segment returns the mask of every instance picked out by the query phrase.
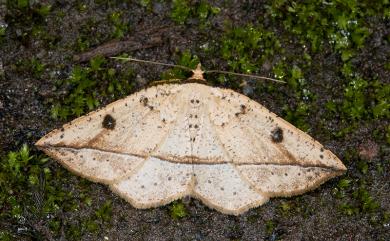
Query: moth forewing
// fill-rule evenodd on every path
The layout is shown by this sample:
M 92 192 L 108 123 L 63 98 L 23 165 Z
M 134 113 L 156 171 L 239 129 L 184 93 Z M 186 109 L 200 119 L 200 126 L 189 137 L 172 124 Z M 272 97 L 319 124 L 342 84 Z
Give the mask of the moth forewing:
M 236 215 L 263 204 L 271 197 L 296 195 L 314 189 L 327 180 L 343 173 L 347 169 L 336 156 L 308 135 L 277 116 L 258 103 L 232 90 L 212 87 L 197 83 L 185 83 L 181 84 L 166 84 L 151 87 L 112 103 L 101 109 L 83 116 L 44 136 L 36 145 L 71 171 L 90 180 L 107 184 L 115 192 L 138 208 L 147 208 L 160 206 L 187 195 L 200 199 L 208 206 L 224 213 Z M 200 67 L 193 74 L 198 79 L 203 79 Z

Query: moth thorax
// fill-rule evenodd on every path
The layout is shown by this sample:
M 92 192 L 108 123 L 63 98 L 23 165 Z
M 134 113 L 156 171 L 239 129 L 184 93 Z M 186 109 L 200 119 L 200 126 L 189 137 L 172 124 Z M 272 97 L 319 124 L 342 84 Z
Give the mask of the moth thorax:
M 200 80 L 205 81 L 204 77 L 203 76 L 204 72 L 201 68 L 201 64 L 200 63 L 198 64 L 196 69 L 192 71 L 193 73 L 193 75 L 187 80 Z

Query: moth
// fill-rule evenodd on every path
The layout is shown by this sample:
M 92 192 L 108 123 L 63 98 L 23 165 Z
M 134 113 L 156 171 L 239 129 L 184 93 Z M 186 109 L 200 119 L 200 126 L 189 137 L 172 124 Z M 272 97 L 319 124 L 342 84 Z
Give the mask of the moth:
M 311 137 L 249 98 L 232 90 L 207 86 L 200 65 L 193 72 L 193 76 L 180 84 L 162 84 L 145 89 L 110 104 L 101 109 L 78 118 L 47 134 L 36 143 L 37 147 L 59 162 L 69 170 L 92 181 L 108 185 L 112 191 L 125 199 L 136 208 L 149 208 L 161 206 L 188 195 L 201 200 L 204 204 L 225 214 L 238 215 L 265 203 L 272 197 L 286 197 L 301 194 L 317 187 L 329 179 L 344 173 L 347 169 L 336 156 Z

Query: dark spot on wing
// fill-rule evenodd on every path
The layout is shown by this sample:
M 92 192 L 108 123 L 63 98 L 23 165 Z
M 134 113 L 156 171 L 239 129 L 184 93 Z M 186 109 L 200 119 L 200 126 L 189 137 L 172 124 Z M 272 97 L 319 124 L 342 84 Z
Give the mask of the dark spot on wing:
M 240 107 L 240 111 L 236 113 L 235 114 L 236 118 L 237 117 L 240 115 L 248 113 L 247 112 L 247 107 L 245 105 L 241 104 Z
M 113 130 L 115 128 L 116 122 L 116 121 L 111 115 L 107 114 L 104 118 L 103 123 L 102 121 L 102 126 L 107 129 Z
M 280 127 L 276 127 L 275 129 L 271 131 L 271 138 L 273 142 L 278 143 L 282 142 L 283 140 L 283 131 Z
M 143 106 L 147 107 L 145 106 L 148 106 L 148 98 L 146 97 L 142 97 L 141 96 L 140 101 L 143 105 Z

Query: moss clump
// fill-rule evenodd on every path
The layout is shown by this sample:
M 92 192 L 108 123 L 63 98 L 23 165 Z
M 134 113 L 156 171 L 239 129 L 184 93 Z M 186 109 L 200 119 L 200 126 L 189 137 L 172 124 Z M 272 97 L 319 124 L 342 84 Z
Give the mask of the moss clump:
M 0 173 L 0 183 L 1 187 L 0 204 L 0 208 L 6 212 L 2 212 L 2 216 L 10 213 L 10 217 L 19 217 L 22 213 L 23 205 L 22 205 L 25 192 L 24 187 L 39 187 L 43 178 L 48 178 L 51 174 L 50 169 L 44 167 L 44 165 L 49 159 L 41 156 L 37 157 L 30 154 L 30 150 L 27 145 L 23 145 L 18 151 L 11 151 L 6 156 L 1 158 Z M 30 193 L 26 195 L 33 195 Z
M 200 1 L 194 4 L 187 0 L 172 0 L 172 9 L 170 14 L 170 18 L 175 22 L 179 24 L 186 24 L 190 18 L 197 19 L 199 24 L 201 28 L 205 27 L 209 24 L 208 22 L 208 18 L 217 14 L 220 12 L 220 9 L 211 5 L 206 1 Z
M 67 240 L 80 240 L 87 232 L 89 236 L 97 233 L 110 223 L 112 215 L 112 206 L 111 201 L 107 201 L 95 210 L 91 209 L 92 203 L 92 199 L 80 188 L 81 192 L 77 194 L 72 191 L 67 191 L 62 187 L 70 182 L 70 177 L 67 172 L 60 168 L 52 172 L 53 167 L 48 157 L 41 155 L 33 155 L 30 149 L 27 145 L 23 145 L 18 151 L 10 151 L 7 155 L 0 157 L 0 207 L 1 211 L 0 216 L 1 223 L 8 231 L 0 230 L 0 240 L 18 240 L 24 237 L 31 237 L 35 240 L 55 240 L 63 238 Z M 84 184 L 86 191 L 90 190 L 90 186 Z M 80 206 L 83 206 L 83 212 L 80 212 Z M 67 213 L 66 217 L 62 213 Z
M 272 19 L 276 22 L 281 22 L 285 30 L 298 37 L 302 44 L 309 43 L 313 53 L 323 49 L 324 45 L 331 45 L 334 50 L 340 54 L 342 61 L 346 61 L 353 57 L 364 45 L 365 41 L 370 34 L 369 29 L 366 23 L 366 18 L 372 16 L 385 16 L 386 10 L 386 3 L 367 1 L 357 1 L 353 0 L 345 1 L 339 1 L 333 0 L 324 2 L 313 0 L 308 0 L 297 2 L 292 2 L 284 0 L 274 1 L 267 8 L 267 12 Z
M 354 71 L 354 69 L 350 63 L 343 64 L 342 72 L 346 82 L 343 91 L 343 96 L 342 100 L 331 100 L 326 105 L 327 110 L 335 115 L 339 115 L 342 119 L 339 131 L 335 133 L 335 137 L 342 137 L 356 129 L 358 125 L 363 125 L 368 122 L 384 120 L 390 118 L 390 84 L 374 79 L 369 80 L 362 77 L 362 75 Z M 378 137 L 375 139 L 386 139 L 386 126 L 379 126 L 383 130 L 375 135 Z
M 348 198 L 345 194 L 342 195 L 338 194 L 337 196 L 338 198 L 342 198 L 344 201 L 340 204 L 339 208 L 344 214 L 349 215 L 367 214 L 367 213 L 371 214 L 378 210 L 380 207 L 379 203 L 373 198 L 366 188 L 365 184 L 363 182 L 358 188 L 358 189 L 352 192 Z M 339 189 L 343 190 L 346 188 L 341 188 Z
M 359 76 L 352 78 L 344 90 L 344 98 L 343 102 L 341 106 L 341 111 L 347 118 L 352 120 L 367 119 L 390 118 L 390 85 L 376 81 L 368 81 Z
M 379 204 L 368 190 L 369 186 L 367 184 L 367 178 L 369 167 L 367 163 L 361 160 L 357 162 L 357 166 L 361 174 L 356 176 L 361 176 L 354 179 L 347 177 L 341 179 L 333 190 L 333 195 L 342 201 L 339 205 L 339 209 L 343 214 L 351 216 L 352 215 L 367 215 L 372 218 L 376 218 L 382 212 L 381 208 Z
M 97 218 L 105 222 L 109 222 L 111 220 L 112 214 L 112 206 L 111 201 L 106 201 L 99 209 L 95 211 L 95 214 Z
M 1 44 L 3 40 L 6 35 L 6 31 L 7 27 L 4 25 L 0 25 L 0 42 Z
M 41 78 L 41 77 L 44 72 L 46 66 L 41 60 L 34 57 L 30 59 L 24 59 L 16 62 L 16 64 L 15 64 L 18 70 L 21 72 L 28 73 L 26 74 L 31 75 L 36 78 Z
M 112 37 L 115 38 L 119 38 L 119 39 L 124 37 L 126 33 L 129 29 L 128 23 L 122 17 L 123 14 L 120 12 L 114 12 L 109 14 L 108 19 L 111 24 L 113 29 L 112 33 Z
M 223 59 L 226 60 L 228 65 L 232 71 L 243 73 L 256 73 L 265 60 L 268 60 L 276 54 L 284 51 L 283 50 L 279 41 L 273 32 L 266 30 L 261 26 L 248 25 L 243 27 L 235 27 L 227 30 L 222 38 L 221 43 L 220 53 Z
M 28 44 L 30 37 L 35 35 L 34 32 L 39 26 L 46 26 L 45 19 L 51 12 L 52 5 L 46 4 L 35 1 L 23 0 L 6 0 L 7 11 L 7 15 L 5 17 L 6 21 L 10 26 L 11 28 L 15 27 L 21 29 L 21 33 L 17 34 L 17 38 L 24 44 Z
M 197 55 L 192 55 L 190 51 L 188 50 L 183 51 L 185 52 L 177 53 L 179 57 L 178 58 L 177 65 L 188 67 L 191 69 L 195 69 L 197 65 L 200 61 Z M 177 79 L 185 79 L 191 76 L 193 74 L 190 72 L 177 67 L 170 69 L 161 74 L 161 78 L 164 80 Z
M 51 116 L 55 119 L 59 118 L 65 120 L 72 116 L 79 116 L 98 107 L 104 98 L 111 100 L 126 96 L 133 88 L 134 84 L 129 81 L 133 76 L 133 72 L 130 70 L 124 70 L 123 72 L 119 72 L 114 69 L 109 67 L 105 58 L 98 56 L 90 60 L 89 66 L 84 67 L 80 66 L 75 66 L 72 71 L 68 79 L 57 82 L 57 88 L 66 90 L 67 93 L 56 99 L 52 99 L 51 102 L 53 106 L 51 109 Z
M 48 165 L 48 158 L 44 156 L 31 155 L 30 149 L 27 145 L 23 145 L 18 151 L 11 151 L 5 156 L 1 157 L 0 174 L 0 209 L 2 210 L 0 218 L 10 225 L 19 228 L 22 232 L 16 232 L 16 229 L 11 229 L 7 232 L 2 234 L 5 238 L 11 236 L 16 238 L 25 235 L 43 238 L 43 234 L 37 223 L 41 220 L 45 220 L 44 222 L 52 223 L 56 214 L 59 210 L 70 211 L 77 209 L 77 204 L 71 193 L 64 191 L 60 186 L 56 185 L 64 179 L 60 172 L 55 174 L 52 173 L 51 169 Z M 46 230 L 50 233 L 52 231 Z
M 185 206 L 184 205 L 181 201 L 176 201 L 171 204 L 170 205 L 169 209 L 170 213 L 170 216 L 175 219 L 179 219 L 188 216 L 188 213 Z
M 273 220 L 267 220 L 265 223 L 266 227 L 266 231 L 267 235 L 271 235 L 274 231 L 277 225 L 277 223 Z

